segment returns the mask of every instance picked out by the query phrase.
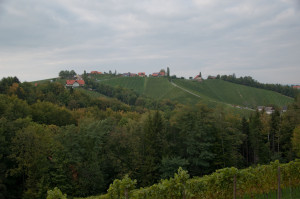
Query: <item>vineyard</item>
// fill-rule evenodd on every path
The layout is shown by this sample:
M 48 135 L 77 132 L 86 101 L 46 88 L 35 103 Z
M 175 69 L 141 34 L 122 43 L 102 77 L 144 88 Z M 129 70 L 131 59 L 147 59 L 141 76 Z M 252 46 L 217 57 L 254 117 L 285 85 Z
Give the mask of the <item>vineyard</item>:
M 277 161 L 270 163 L 270 165 L 260 165 L 239 170 L 235 168 L 226 168 L 218 170 L 215 173 L 201 177 L 197 177 L 190 179 L 188 172 L 183 170 L 180 168 L 173 178 L 163 180 L 159 183 L 145 188 L 135 189 L 136 180 L 132 180 L 126 175 L 122 180 L 116 179 L 110 186 L 106 195 L 89 197 L 84 199 L 117 199 L 122 198 L 141 199 L 139 198 L 148 199 L 194 199 L 198 198 L 205 199 L 256 198 L 256 196 L 260 195 L 264 198 L 272 198 L 272 194 L 276 196 L 281 195 L 281 188 L 287 192 L 288 198 L 297 198 L 300 196 L 293 193 L 300 184 L 300 160 L 296 160 L 289 163 L 281 164 Z M 279 188 L 280 186 L 279 193 L 277 193 Z
M 232 83 L 221 80 L 206 80 L 200 83 L 195 81 L 180 79 L 173 79 L 172 82 L 181 87 L 179 88 L 175 86 L 165 78 L 161 78 L 121 77 L 116 78 L 99 80 L 100 83 L 112 86 L 119 86 L 132 89 L 140 94 L 143 94 L 154 99 L 169 99 L 184 104 L 196 104 L 200 101 L 205 104 L 211 107 L 215 107 L 217 105 L 222 105 L 226 104 L 237 105 L 245 107 L 255 108 L 258 106 L 264 106 L 275 105 L 281 107 L 286 105 L 292 102 L 292 98 L 287 97 L 275 92 Z

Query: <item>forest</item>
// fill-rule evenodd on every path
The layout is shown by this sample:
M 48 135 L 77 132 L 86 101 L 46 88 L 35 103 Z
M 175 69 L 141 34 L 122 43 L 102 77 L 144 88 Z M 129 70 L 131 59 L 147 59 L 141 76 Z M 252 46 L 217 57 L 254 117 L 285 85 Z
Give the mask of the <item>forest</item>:
M 94 97 L 79 89 L 65 88 L 63 84 L 58 82 L 48 82 L 37 84 L 26 82 L 20 82 L 17 77 L 7 77 L 0 80 L 0 198 L 10 198 L 39 199 L 46 198 L 47 191 L 57 187 L 69 197 L 84 197 L 106 193 L 115 179 L 121 179 L 125 176 L 136 179 L 135 187 L 143 187 L 153 185 L 161 180 L 170 178 L 177 172 L 179 167 L 187 171 L 191 177 L 205 175 L 227 167 L 242 169 L 253 165 L 264 164 L 277 160 L 283 164 L 294 160 L 300 156 L 300 96 L 296 97 L 293 103 L 288 106 L 288 110 L 284 113 L 276 109 L 274 113 L 269 115 L 264 112 L 254 111 L 248 118 L 225 111 L 220 107 L 212 108 L 200 103 L 195 106 L 184 105 L 167 100 L 154 100 L 141 95 L 129 89 L 104 85 L 91 80 L 86 80 L 87 87 L 106 96 Z

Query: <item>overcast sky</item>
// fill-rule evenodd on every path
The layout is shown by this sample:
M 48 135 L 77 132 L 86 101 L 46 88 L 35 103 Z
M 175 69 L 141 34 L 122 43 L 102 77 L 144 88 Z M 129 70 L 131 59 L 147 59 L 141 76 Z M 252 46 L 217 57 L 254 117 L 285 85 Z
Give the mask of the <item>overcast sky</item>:
M 249 75 L 261 82 L 289 84 L 300 84 L 300 0 L 0 0 L 0 78 L 8 76 L 16 76 L 22 81 L 30 81 L 48 78 L 57 77 L 60 70 L 74 70 L 78 73 L 88 72 L 92 70 L 126 72 L 155 72 L 168 66 L 173 74 L 186 77 L 195 76 L 201 71 L 203 76 L 235 73 L 237 77 Z

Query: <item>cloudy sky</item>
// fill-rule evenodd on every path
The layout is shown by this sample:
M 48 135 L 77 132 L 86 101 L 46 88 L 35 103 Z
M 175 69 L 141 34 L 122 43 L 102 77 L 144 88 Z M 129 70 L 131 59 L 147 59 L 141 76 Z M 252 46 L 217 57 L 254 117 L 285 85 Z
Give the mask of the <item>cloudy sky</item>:
M 249 75 L 262 82 L 289 84 L 300 84 L 300 0 L 162 0 L 35 0 L 0 0 L 0 78 L 8 76 L 17 76 L 22 81 L 28 81 L 56 77 L 60 70 L 69 70 L 73 69 L 78 73 L 94 70 L 102 71 L 133 72 L 155 72 L 163 68 L 170 67 L 172 74 L 185 77 L 194 76 L 201 71 L 203 76 L 235 73 L 237 77 Z

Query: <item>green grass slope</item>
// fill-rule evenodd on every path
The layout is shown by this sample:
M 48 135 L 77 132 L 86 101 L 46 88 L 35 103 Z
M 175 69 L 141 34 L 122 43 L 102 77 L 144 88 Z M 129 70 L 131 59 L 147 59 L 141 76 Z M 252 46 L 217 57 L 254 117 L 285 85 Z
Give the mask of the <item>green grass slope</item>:
M 99 83 L 107 84 L 113 86 L 121 86 L 127 88 L 132 89 L 140 94 L 159 100 L 164 99 L 168 99 L 185 104 L 194 104 L 201 102 L 214 107 L 218 105 L 225 107 L 232 107 L 232 105 L 238 105 L 244 107 L 255 108 L 260 105 L 265 106 L 271 105 L 284 106 L 292 102 L 293 99 L 274 92 L 256 88 L 249 87 L 228 82 L 221 80 L 206 80 L 202 82 L 190 81 L 192 80 L 176 79 L 172 80 L 177 86 L 174 85 L 165 78 L 150 77 L 146 78 L 138 77 L 119 77 L 111 79 L 100 80 Z
M 111 86 L 119 86 L 127 88 L 132 89 L 140 94 L 144 92 L 144 84 L 146 80 L 146 78 L 138 77 L 114 77 L 116 78 L 105 79 L 101 79 L 97 81 L 100 83 L 107 84 Z
M 232 83 L 221 80 L 206 80 L 200 83 L 195 81 L 177 79 L 173 82 L 182 87 L 209 100 L 247 107 L 255 108 L 261 105 L 266 106 L 271 105 L 284 106 L 292 102 L 293 100 L 292 98 L 285 96 L 275 92 L 246 86 Z
M 121 86 L 127 88 L 132 89 L 140 94 L 144 95 L 151 98 L 160 100 L 163 99 L 169 99 L 185 104 L 195 104 L 202 100 L 195 96 L 188 94 L 184 91 L 178 88 L 173 86 L 166 78 L 158 78 L 152 77 L 148 78 L 138 77 L 118 77 L 120 78 L 116 78 L 103 81 L 99 81 L 99 83 L 108 84 L 106 85 L 115 86 Z

